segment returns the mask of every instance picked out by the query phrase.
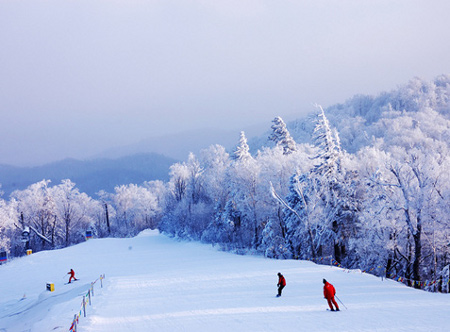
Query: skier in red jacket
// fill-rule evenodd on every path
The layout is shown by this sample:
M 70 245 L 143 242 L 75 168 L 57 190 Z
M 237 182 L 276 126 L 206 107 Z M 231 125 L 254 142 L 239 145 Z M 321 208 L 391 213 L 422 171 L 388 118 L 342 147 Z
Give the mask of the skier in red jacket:
M 334 304 L 336 311 L 339 311 L 339 307 L 334 298 L 336 293 L 336 291 L 333 285 L 328 282 L 326 281 L 328 280 L 323 279 L 324 286 L 323 290 L 324 294 L 324 298 L 327 299 L 329 307 L 330 307 L 331 311 L 335 311 L 332 304 Z
M 71 283 L 72 278 L 75 280 L 73 281 L 77 280 L 75 277 L 75 273 L 73 269 L 72 269 L 66 274 L 70 274 L 69 282 L 67 283 Z
M 286 285 L 286 281 L 283 275 L 280 272 L 277 274 L 279 278 L 277 286 L 278 288 L 278 292 L 277 297 L 280 297 L 283 289 Z

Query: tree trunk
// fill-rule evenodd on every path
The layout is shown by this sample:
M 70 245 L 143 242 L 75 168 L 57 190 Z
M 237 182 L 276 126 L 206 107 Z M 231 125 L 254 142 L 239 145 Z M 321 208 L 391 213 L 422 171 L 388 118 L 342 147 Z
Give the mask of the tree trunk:
M 107 224 L 108 235 L 112 234 L 111 233 L 110 224 L 109 216 L 108 207 L 107 203 L 104 203 L 105 209 L 106 224 Z
M 67 217 L 66 215 L 65 222 L 65 246 L 68 247 L 69 245 L 69 241 L 70 225 L 70 217 Z
M 339 243 L 335 242 L 334 243 L 334 252 L 335 260 L 339 263 L 341 263 L 341 258 L 342 260 L 341 253 L 341 249 Z
M 414 284 L 416 288 L 420 288 L 419 284 L 420 280 L 420 264 L 422 251 L 421 238 L 421 224 L 419 219 L 416 232 L 413 236 L 415 248 L 415 255 L 413 263 L 413 280 L 418 281 Z
M 392 258 L 389 257 L 387 261 L 385 276 L 387 278 L 388 278 L 390 271 L 390 270 L 392 266 Z

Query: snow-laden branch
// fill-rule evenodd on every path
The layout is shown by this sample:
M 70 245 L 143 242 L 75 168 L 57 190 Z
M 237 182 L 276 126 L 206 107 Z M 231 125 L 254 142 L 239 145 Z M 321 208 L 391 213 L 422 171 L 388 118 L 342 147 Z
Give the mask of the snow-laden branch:
M 29 225 L 30 229 L 34 231 L 38 237 L 52 245 L 53 245 L 52 241 L 51 241 L 45 237 L 45 236 L 38 232 L 35 228 L 30 225 L 30 227 Z
M 300 215 L 281 198 L 276 192 L 271 181 L 269 181 L 270 187 L 271 192 L 273 197 L 282 205 L 288 209 L 290 211 L 298 218 L 300 222 L 304 222 Z M 306 221 L 305 226 L 307 230 L 310 242 L 311 252 L 314 259 L 316 257 L 314 245 L 313 236 L 311 229 L 308 222 L 307 223 Z M 306 201 L 304 201 L 305 203 L 306 205 Z

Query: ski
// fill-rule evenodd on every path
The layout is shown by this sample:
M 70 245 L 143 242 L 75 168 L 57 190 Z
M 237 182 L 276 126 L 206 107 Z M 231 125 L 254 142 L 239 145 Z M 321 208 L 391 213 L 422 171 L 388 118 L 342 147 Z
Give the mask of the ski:
M 75 279 L 71 282 L 64 283 L 66 284 L 64 285 L 70 284 L 76 281 L 81 280 L 79 279 Z

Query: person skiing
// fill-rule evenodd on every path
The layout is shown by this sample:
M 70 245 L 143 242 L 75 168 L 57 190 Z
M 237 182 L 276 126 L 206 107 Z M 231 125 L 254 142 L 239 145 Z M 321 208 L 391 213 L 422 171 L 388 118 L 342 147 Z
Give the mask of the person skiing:
M 283 288 L 286 286 L 286 281 L 283 275 L 279 272 L 277 274 L 279 278 L 277 286 L 278 288 L 278 292 L 277 297 L 280 297 L 282 293 Z
M 331 311 L 338 311 L 340 310 L 339 307 L 334 298 L 336 293 L 336 291 L 333 285 L 329 283 L 326 279 L 323 279 L 324 289 L 323 287 L 324 297 L 327 301 Z M 334 304 L 334 305 L 336 309 L 334 309 L 332 304 Z
M 75 280 L 73 281 L 77 280 L 79 280 L 75 278 L 75 273 L 73 269 L 69 269 L 71 270 L 66 274 L 69 274 L 70 276 L 68 283 L 71 283 L 72 278 Z

